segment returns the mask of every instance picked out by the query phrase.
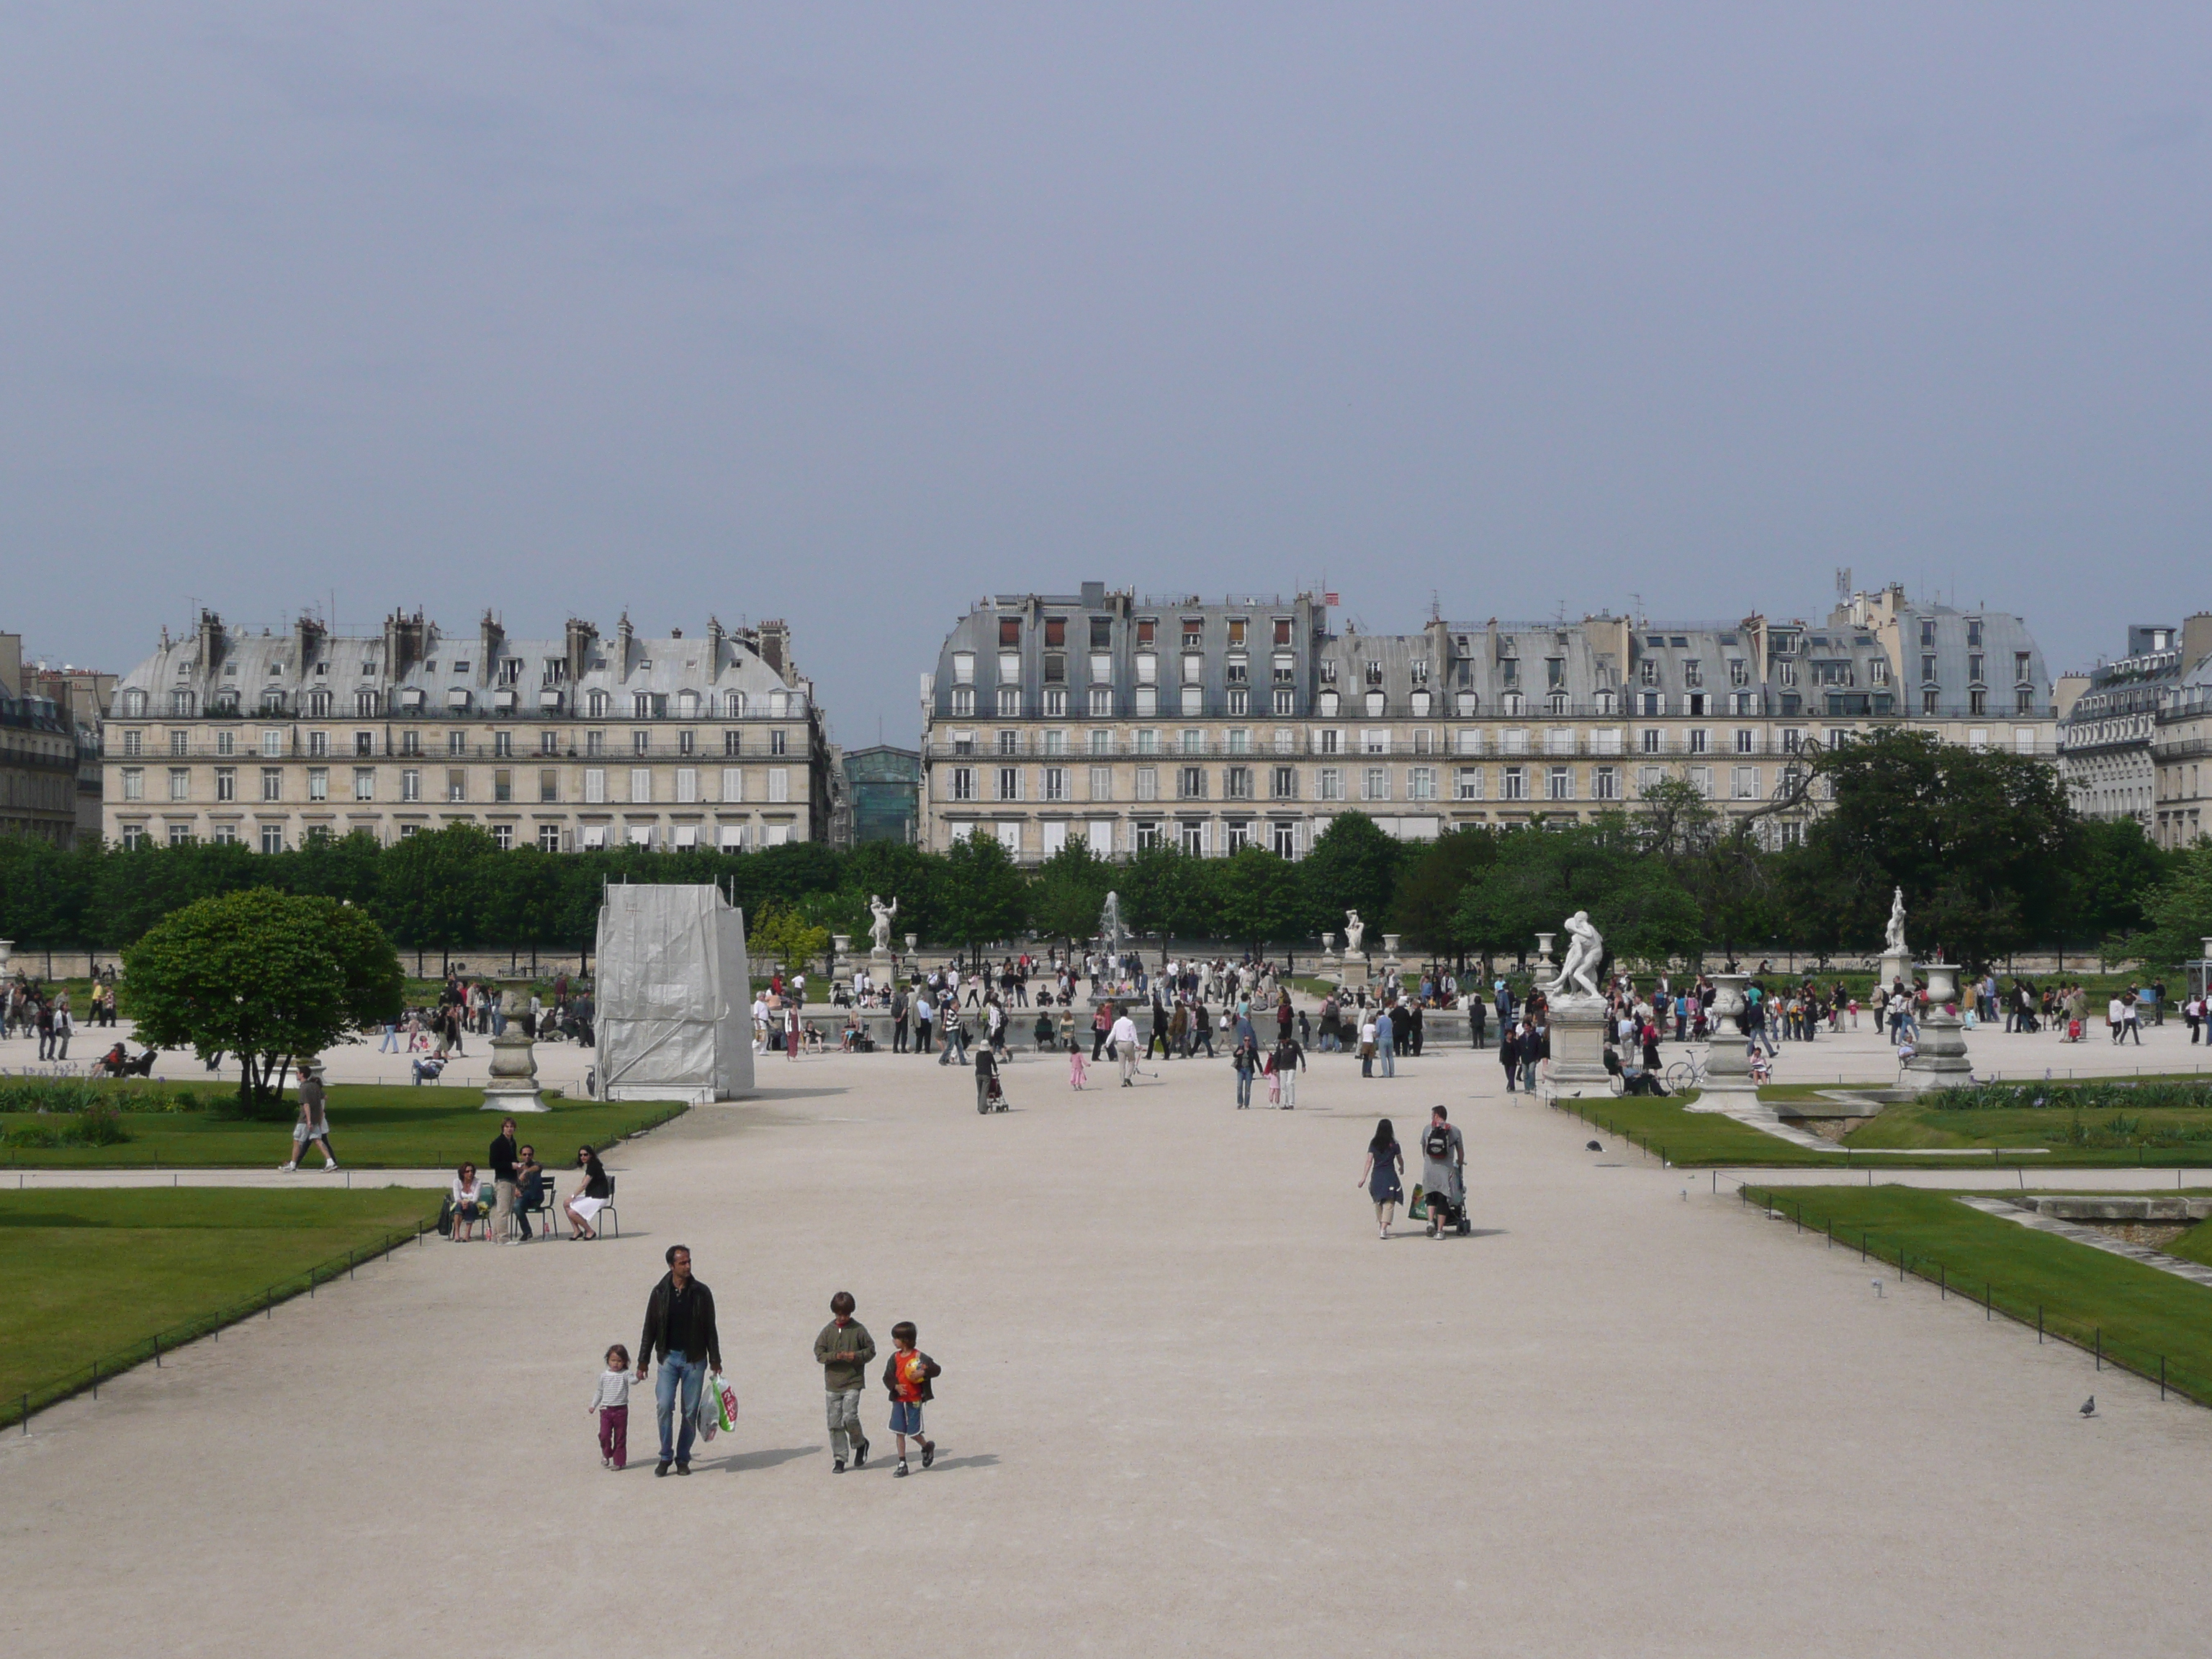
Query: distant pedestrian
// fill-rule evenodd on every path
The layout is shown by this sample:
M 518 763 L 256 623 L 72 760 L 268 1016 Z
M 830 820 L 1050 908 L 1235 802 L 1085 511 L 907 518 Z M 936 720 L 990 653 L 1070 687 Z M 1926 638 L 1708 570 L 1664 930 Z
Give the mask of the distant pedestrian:
M 1138 1057 L 1138 1036 L 1134 1022 L 1124 1011 L 1115 1018 L 1110 1029 L 1109 1042 L 1111 1049 L 1119 1066 L 1121 1086 L 1126 1088 L 1133 1087 Z
M 832 1322 L 818 1334 L 814 1346 L 816 1361 L 823 1366 L 826 1413 L 835 1474 L 847 1471 L 848 1448 L 853 1468 L 865 1468 L 870 1445 L 860 1426 L 860 1402 L 866 1366 L 878 1352 L 869 1333 L 852 1316 L 857 1305 L 852 1294 L 841 1290 L 831 1298 Z
M 1364 1014 L 1357 1033 L 1362 1078 L 1372 1078 L 1374 1074 L 1374 1060 L 1376 1051 L 1378 1033 L 1377 1021 Z
M 895 1476 L 905 1477 L 908 1473 L 905 1441 L 911 1437 L 920 1447 L 923 1468 L 931 1468 L 937 1447 L 923 1435 L 923 1405 L 933 1399 L 933 1380 L 942 1374 L 942 1367 L 917 1347 L 918 1332 L 912 1322 L 901 1322 L 891 1328 L 895 1350 L 886 1364 L 882 1379 L 891 1397 L 890 1428 L 897 1440 L 898 1461 Z
M 1379 1238 L 1387 1240 L 1395 1206 L 1402 1197 L 1403 1153 L 1395 1139 L 1391 1119 L 1381 1118 L 1370 1141 L 1364 1169 L 1357 1184 L 1365 1186 L 1376 1207 Z
M 293 1127 L 293 1148 L 290 1160 L 280 1166 L 280 1173 L 295 1171 L 310 1145 L 319 1146 L 325 1158 L 324 1170 L 336 1170 L 338 1166 L 330 1139 L 325 1089 L 319 1061 L 310 1061 L 301 1067 L 299 1118 Z
M 629 1410 L 629 1357 L 627 1349 L 618 1344 L 610 1347 L 604 1357 L 605 1369 L 601 1375 L 588 1411 L 597 1414 L 602 1468 L 618 1471 L 626 1466 Z
M 1070 1065 L 1070 1085 L 1073 1090 L 1081 1091 L 1086 1085 L 1086 1063 L 1080 1045 L 1072 1042 L 1068 1045 L 1068 1055 Z
M 510 1116 L 503 1120 L 498 1134 L 490 1144 L 488 1157 L 495 1183 L 495 1203 L 492 1233 L 496 1243 L 506 1243 L 515 1237 L 514 1223 L 517 1192 L 519 1151 L 515 1120 Z

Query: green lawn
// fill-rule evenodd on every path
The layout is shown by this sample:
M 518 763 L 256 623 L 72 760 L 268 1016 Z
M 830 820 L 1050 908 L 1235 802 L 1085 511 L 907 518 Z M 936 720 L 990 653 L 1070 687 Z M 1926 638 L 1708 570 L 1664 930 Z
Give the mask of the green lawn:
M 372 1252 L 396 1237 L 410 1237 L 436 1213 L 441 1194 L 420 1189 L 293 1192 L 156 1188 L 0 1192 L 0 1279 L 9 1290 L 0 1300 L 0 1421 L 17 1421 L 27 1392 L 33 1408 L 85 1385 L 95 1359 L 104 1374 L 148 1357 L 157 1332 L 166 1346 L 259 1309 L 271 1290 L 279 1301 L 306 1288 L 311 1270 L 321 1279 L 343 1273 L 348 1251 Z
M 1698 1097 L 1694 1091 L 1664 1098 L 1593 1096 L 1579 1099 L 1560 1098 L 1559 1108 L 1575 1111 L 1601 1131 L 1620 1135 L 1674 1164 L 1768 1166 L 1844 1165 L 1845 1155 L 1841 1149 L 1832 1154 L 1817 1153 L 1717 1113 L 1688 1113 L 1683 1108 Z
M 2106 1357 L 2155 1378 L 2163 1356 L 2168 1384 L 2212 1405 L 2212 1289 L 1973 1209 L 1952 1194 L 1899 1187 L 1746 1188 L 1750 1202 L 1771 1206 L 1811 1230 L 1825 1233 L 1832 1223 L 1837 1248 L 1862 1249 L 1895 1271 L 1901 1255 L 1912 1275 L 1947 1287 L 1977 1304 L 1993 1295 L 1996 1310 L 2033 1326 L 2040 1316 L 2045 1329 L 2090 1348 L 2100 1339 Z
M 333 1085 L 328 1092 L 332 1143 L 343 1166 L 361 1169 L 446 1166 L 468 1157 L 481 1164 L 497 1130 L 498 1116 L 483 1109 L 481 1089 L 449 1086 Z M 185 1112 L 122 1112 L 122 1124 L 131 1139 L 117 1146 L 46 1148 L 7 1146 L 0 1153 L 6 1167 L 274 1167 L 290 1155 L 289 1124 L 295 1103 L 283 1116 L 248 1121 L 210 1109 Z M 579 1145 L 599 1147 L 667 1118 L 679 1109 L 672 1102 L 608 1103 L 555 1099 L 548 1114 L 526 1115 L 520 1121 L 521 1133 L 549 1170 L 570 1166 Z M 0 1131 L 68 1123 L 68 1114 L 0 1113 Z M 198 1091 L 204 1103 L 234 1102 L 234 1095 Z M 307 1168 L 320 1171 L 320 1156 L 311 1154 Z M 130 1086 L 106 1085 L 119 1096 Z

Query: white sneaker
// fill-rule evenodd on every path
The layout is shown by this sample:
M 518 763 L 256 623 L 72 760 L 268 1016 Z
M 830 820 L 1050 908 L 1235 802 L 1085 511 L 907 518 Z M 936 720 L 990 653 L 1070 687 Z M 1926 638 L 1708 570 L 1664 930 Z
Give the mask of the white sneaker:
M 335 1159 L 326 1160 L 322 1169 L 325 1171 L 335 1171 L 340 1167 Z
M 296 1162 L 289 1162 L 278 1166 L 278 1172 L 283 1173 L 294 1172 L 297 1167 Z

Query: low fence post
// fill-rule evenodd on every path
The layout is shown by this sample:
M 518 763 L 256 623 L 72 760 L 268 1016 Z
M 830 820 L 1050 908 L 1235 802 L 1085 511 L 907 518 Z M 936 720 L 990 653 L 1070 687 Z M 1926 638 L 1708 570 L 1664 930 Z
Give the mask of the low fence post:
M 2101 1328 L 2097 1328 L 2095 1334 L 2095 1369 L 2101 1372 Z

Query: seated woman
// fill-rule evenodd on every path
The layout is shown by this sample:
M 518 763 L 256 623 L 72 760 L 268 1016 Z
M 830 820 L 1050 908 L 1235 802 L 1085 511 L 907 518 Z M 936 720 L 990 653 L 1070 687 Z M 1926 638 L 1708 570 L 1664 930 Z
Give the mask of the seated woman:
M 1038 1053 L 1042 1054 L 1050 1050 L 1054 1045 L 1056 1032 L 1055 1023 L 1048 1009 L 1042 1007 L 1033 1030 L 1034 1043 Z
M 480 1229 L 479 1237 L 489 1240 L 489 1218 L 490 1194 L 473 1164 L 464 1162 L 459 1167 L 450 1193 L 453 1208 L 451 1242 L 464 1242 L 471 1225 Z
M 576 1163 L 583 1176 L 576 1189 L 564 1203 L 564 1211 L 572 1226 L 571 1241 L 598 1237 L 593 1224 L 598 1215 L 611 1197 L 611 1182 L 597 1155 L 588 1146 L 578 1147 Z

